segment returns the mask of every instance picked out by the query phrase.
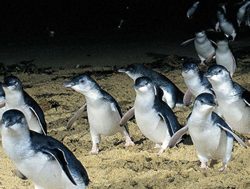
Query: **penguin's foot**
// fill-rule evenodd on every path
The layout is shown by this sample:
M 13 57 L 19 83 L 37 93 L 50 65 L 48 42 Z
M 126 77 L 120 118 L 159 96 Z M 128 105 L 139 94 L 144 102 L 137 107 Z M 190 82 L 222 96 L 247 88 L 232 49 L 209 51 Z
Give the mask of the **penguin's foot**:
M 155 144 L 155 148 L 154 146 L 155 149 L 160 149 L 161 147 L 161 145 L 159 144 Z
M 95 145 L 93 145 L 91 150 L 90 153 L 91 154 L 98 154 L 99 153 L 99 149 L 96 143 Z
M 157 154 L 158 155 L 160 155 L 164 152 L 165 148 L 162 148 L 162 146 Z
M 207 162 L 201 162 L 201 166 L 200 167 L 201 169 L 205 169 L 206 170 L 210 168 L 207 166 Z
M 20 171 L 16 169 L 12 171 L 14 175 L 18 177 L 23 180 L 27 180 L 27 177 L 20 172 Z
M 221 168 L 219 168 L 220 173 L 221 172 L 224 172 L 226 170 L 227 166 L 227 164 L 223 164 Z
M 126 138 L 125 147 L 132 146 L 134 146 L 135 145 L 133 141 L 129 138 Z

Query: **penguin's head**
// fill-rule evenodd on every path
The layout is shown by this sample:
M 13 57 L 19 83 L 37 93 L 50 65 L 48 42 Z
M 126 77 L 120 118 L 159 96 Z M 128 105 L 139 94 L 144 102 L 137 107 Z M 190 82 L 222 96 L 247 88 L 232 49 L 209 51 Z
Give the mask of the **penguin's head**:
M 218 10 L 217 11 L 217 17 L 219 21 L 219 22 L 223 22 L 225 19 L 224 10 L 222 9 Z
M 214 65 L 210 67 L 209 68 L 204 76 L 208 78 L 209 82 L 213 85 L 220 84 L 225 82 L 232 79 L 231 78 L 229 71 L 223 66 L 219 65 Z
M 214 108 L 217 104 L 216 100 L 214 96 L 215 95 L 213 95 L 209 93 L 202 93 L 196 97 L 194 104 L 194 108 L 198 108 L 200 112 L 207 112 L 209 110 L 213 110 Z
M 73 78 L 69 81 L 64 83 L 64 87 L 69 88 L 71 88 L 78 92 L 85 94 L 85 93 L 89 92 L 89 91 L 94 89 L 99 88 L 99 86 L 90 76 L 86 74 L 81 74 L 83 75 L 77 76 Z
M 228 42 L 229 41 L 223 40 L 219 41 L 217 43 L 217 49 L 224 51 L 228 50 L 229 49 Z
M 23 89 L 22 83 L 18 77 L 11 75 L 12 76 L 8 76 L 4 78 L 4 83 L 2 84 L 4 92 L 7 93 L 13 91 L 19 91 Z
M 152 88 L 154 91 L 154 85 L 151 79 L 147 77 L 142 76 L 144 77 L 140 77 L 136 79 L 134 84 L 134 88 L 137 93 L 147 93 L 148 91 L 152 91 Z
M 118 72 L 125 73 L 135 81 L 137 78 L 142 76 L 142 72 L 144 68 L 145 68 L 143 64 L 132 64 L 130 65 L 125 68 L 119 69 Z
M 24 115 L 21 111 L 14 109 L 10 109 L 3 113 L 1 122 L 2 128 L 2 130 L 8 130 L 10 132 L 21 133 L 24 128 L 28 129 L 27 123 Z
M 198 73 L 199 71 L 198 65 L 196 63 L 186 62 L 184 64 L 183 62 L 182 71 L 182 76 L 185 77 L 192 76 L 194 74 Z
M 202 31 L 195 33 L 195 40 L 201 43 L 202 42 L 206 40 L 206 35 L 205 31 Z

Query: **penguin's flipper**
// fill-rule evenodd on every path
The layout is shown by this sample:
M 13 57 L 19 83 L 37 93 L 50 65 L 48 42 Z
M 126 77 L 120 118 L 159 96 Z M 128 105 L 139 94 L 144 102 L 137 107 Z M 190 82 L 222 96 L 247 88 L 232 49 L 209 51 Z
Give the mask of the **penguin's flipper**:
M 69 169 L 67 160 L 63 151 L 59 148 L 52 148 L 54 149 L 47 148 L 43 148 L 42 151 L 43 153 L 51 155 L 58 163 L 71 182 L 75 185 L 76 185 L 76 183 Z
M 181 141 L 182 136 L 188 132 L 188 127 L 187 125 L 185 126 L 176 132 L 171 138 L 169 142 L 168 147 L 171 148 L 175 146 L 175 145 Z
M 180 44 L 182 46 L 186 45 L 192 42 L 192 40 L 193 42 L 195 38 L 190 38 L 192 39 L 189 39 L 185 41 Z
M 41 122 L 41 118 L 40 120 L 39 117 L 35 110 L 31 107 L 29 107 L 29 108 L 38 121 L 41 129 L 44 135 L 47 135 L 47 128 L 45 120 L 44 122 Z
M 171 137 L 173 136 L 175 132 L 177 132 L 180 128 L 180 126 L 177 120 L 177 118 L 170 115 L 166 112 L 167 113 L 163 112 L 158 112 L 158 114 L 165 123 L 168 128 L 169 133 Z
M 70 129 L 71 127 L 74 123 L 82 114 L 86 109 L 87 105 L 86 106 L 86 102 L 80 109 L 76 111 L 72 117 L 70 119 L 67 124 L 67 129 Z
M 190 89 L 188 88 L 184 95 L 183 100 L 183 102 L 185 106 L 189 106 L 191 103 L 192 97 L 193 95 Z
M 244 147 L 246 148 L 247 146 L 243 140 L 235 134 L 226 122 L 220 117 L 215 113 L 213 112 L 212 114 L 212 118 L 215 122 L 217 126 L 224 130 L 227 134 L 231 135 L 236 141 Z
M 133 107 L 130 109 L 124 114 L 119 123 L 121 126 L 123 125 L 134 116 L 134 107 Z
M 250 92 L 246 90 L 242 93 L 242 97 L 247 106 L 249 106 L 250 108 Z

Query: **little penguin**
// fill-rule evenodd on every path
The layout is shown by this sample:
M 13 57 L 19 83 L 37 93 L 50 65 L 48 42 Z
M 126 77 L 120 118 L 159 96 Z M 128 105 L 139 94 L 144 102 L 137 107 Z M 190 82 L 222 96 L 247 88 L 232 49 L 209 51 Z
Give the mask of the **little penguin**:
M 237 35 L 234 27 L 232 23 L 227 20 L 224 13 L 218 10 L 217 12 L 217 16 L 219 25 L 219 27 L 224 33 L 226 37 L 232 37 L 233 42 L 236 36 Z
M 154 84 L 160 87 L 163 91 L 164 92 L 163 97 L 163 101 L 165 101 L 169 106 L 172 110 L 175 106 L 182 106 L 183 104 L 183 98 L 184 94 L 182 92 L 173 82 L 163 75 L 149 68 L 148 68 L 142 64 L 132 64 L 123 69 L 119 69 L 118 71 L 126 74 L 135 81 L 138 78 L 144 76 L 150 78 Z
M 192 96 L 197 97 L 199 94 L 204 93 L 209 93 L 213 94 L 212 89 L 211 91 L 212 86 L 204 75 L 205 74 L 203 71 L 199 70 L 199 68 L 197 64 L 192 62 L 186 62 L 184 63 L 183 64 L 182 70 L 182 74 L 185 83 L 188 88 L 188 89 L 184 96 L 184 103 L 186 104 L 190 104 Z
M 208 79 L 211 84 L 217 100 L 219 106 L 219 110 L 225 120 L 229 125 L 232 129 L 242 134 L 250 134 L 250 92 L 246 89 L 241 86 L 237 83 L 233 81 L 228 70 L 224 67 L 220 65 L 214 65 L 210 67 L 205 75 Z
M 195 33 L 195 38 L 190 39 L 183 42 L 181 45 L 184 45 L 189 43 L 194 40 L 194 44 L 197 54 L 201 61 L 201 64 L 204 64 L 210 62 L 213 58 L 215 54 L 215 49 L 212 44 L 212 41 L 208 39 L 207 35 L 206 35 L 205 31 L 202 31 Z
M 1 121 L 2 127 L 1 133 L 2 135 L 2 145 L 5 152 L 15 165 L 26 177 L 32 181 L 35 186 L 35 189 L 53 189 L 83 189 L 87 187 L 89 183 L 88 175 L 85 169 L 81 163 L 68 148 L 54 138 L 29 130 L 28 123 L 24 115 L 21 111 L 14 109 L 10 109 L 4 113 Z
M 244 3 L 242 4 L 238 10 L 237 15 L 237 21 L 239 28 L 240 26 L 242 25 L 240 24 L 246 20 L 246 16 L 247 8 L 250 7 L 250 1 L 244 1 Z
M 193 15 L 196 11 L 200 3 L 201 2 L 197 1 L 192 4 L 192 5 L 188 10 L 186 15 L 188 19 L 191 19 Z
M 202 93 L 196 97 L 192 111 L 188 118 L 186 125 L 173 136 L 170 141 L 171 145 L 177 143 L 172 141 L 178 141 L 181 136 L 188 131 L 190 135 L 194 145 L 197 152 L 198 157 L 201 163 L 201 168 L 207 169 L 209 160 L 222 160 L 223 165 L 219 170 L 223 172 L 226 168 L 231 158 L 233 146 L 233 140 L 236 139 L 242 146 L 246 147 L 246 145 L 232 130 L 224 120 L 213 111 L 216 106 L 216 101 L 214 95 L 207 93 Z
M 136 92 L 136 97 L 134 105 L 134 110 L 136 122 L 139 128 L 143 135 L 155 143 L 156 143 L 156 147 L 160 147 L 159 155 L 168 147 L 169 141 L 171 137 L 176 131 L 180 129 L 180 126 L 177 119 L 175 115 L 171 109 L 162 99 L 163 91 L 157 86 L 154 83 L 150 78 L 146 77 L 140 77 L 135 80 L 134 88 Z
M 124 135 L 126 141 L 125 146 L 135 145 L 130 138 L 128 130 L 126 126 L 120 126 L 119 123 L 121 119 L 122 115 L 120 108 L 116 100 L 109 94 L 101 88 L 93 78 L 86 74 L 82 74 L 73 78 L 69 81 L 64 84 L 65 87 L 70 88 L 84 95 L 86 100 L 88 120 L 89 121 L 91 138 L 92 140 L 92 147 L 91 154 L 98 154 L 99 150 L 98 144 L 100 143 L 100 136 L 103 135 L 108 136 L 113 135 L 119 132 Z
M 220 65 L 224 66 L 230 73 L 231 77 L 232 77 L 236 69 L 236 62 L 234 57 L 229 47 L 228 42 L 229 41 L 223 40 L 217 42 L 217 47 L 215 55 L 215 59 L 217 64 Z
M 23 112 L 28 122 L 29 128 L 32 130 L 45 135 L 47 134 L 47 125 L 45 119 L 45 117 L 43 111 L 36 101 L 23 89 L 23 87 L 22 83 L 19 78 L 16 77 L 11 75 L 4 78 L 3 89 L 5 93 L 5 110 L 12 109 L 17 109 Z

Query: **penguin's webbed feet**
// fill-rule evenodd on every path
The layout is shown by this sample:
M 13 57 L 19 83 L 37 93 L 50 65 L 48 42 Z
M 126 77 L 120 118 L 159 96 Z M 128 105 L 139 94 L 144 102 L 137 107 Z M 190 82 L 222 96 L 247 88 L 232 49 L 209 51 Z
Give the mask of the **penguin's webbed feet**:
M 129 138 L 128 140 L 127 138 L 124 146 L 126 147 L 133 146 L 135 145 L 133 141 Z
M 93 144 L 92 149 L 91 148 L 90 154 L 94 154 L 92 155 L 97 154 L 99 153 L 99 149 L 97 144 Z

